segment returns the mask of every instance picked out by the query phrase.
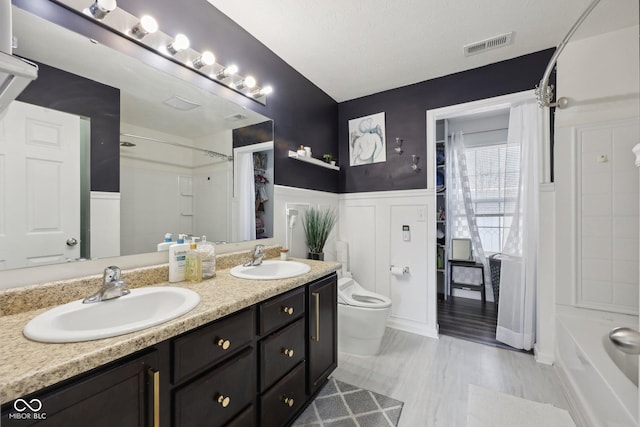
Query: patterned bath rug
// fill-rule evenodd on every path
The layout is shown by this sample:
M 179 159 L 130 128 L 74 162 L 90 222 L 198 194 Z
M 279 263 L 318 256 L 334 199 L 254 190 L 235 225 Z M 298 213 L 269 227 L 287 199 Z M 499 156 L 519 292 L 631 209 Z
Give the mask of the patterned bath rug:
M 293 424 L 291 427 L 395 427 L 398 423 L 404 403 L 395 399 L 330 378 L 327 383 L 312 402 Z
M 494 391 L 470 384 L 468 391 L 468 404 L 467 427 L 538 427 L 542 426 L 549 427 L 576 427 L 568 411 L 546 403 L 541 403 Z

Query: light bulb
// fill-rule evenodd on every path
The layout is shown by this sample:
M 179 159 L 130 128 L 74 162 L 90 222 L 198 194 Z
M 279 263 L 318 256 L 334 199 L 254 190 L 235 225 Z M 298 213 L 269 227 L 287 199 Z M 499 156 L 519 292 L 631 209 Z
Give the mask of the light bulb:
M 250 89 L 256 86 L 256 79 L 251 76 L 247 76 L 244 80 L 244 86 L 245 86 Z
M 158 25 L 156 20 L 152 17 L 148 15 L 144 15 L 136 25 L 132 28 L 130 33 L 134 38 L 141 39 L 149 34 L 154 33 L 158 30 Z
M 167 51 L 174 55 L 180 51 L 184 50 L 190 47 L 190 42 L 188 37 L 183 34 L 177 34 L 172 42 L 167 45 Z
M 237 65 L 233 64 L 221 70 L 215 75 L 218 80 L 221 80 L 237 73 L 238 69 Z
M 208 51 L 205 51 L 193 61 L 193 67 L 197 69 L 201 69 L 205 66 L 213 65 L 215 62 L 215 56 L 212 52 Z
M 83 10 L 83 13 L 92 17 L 97 20 L 101 20 L 109 13 L 116 9 L 117 5 L 116 0 L 96 0 L 90 7 Z
M 273 92 L 273 88 L 270 86 L 266 86 L 262 88 L 254 91 L 252 92 L 252 96 L 256 97 L 256 98 L 268 95 L 272 93 Z

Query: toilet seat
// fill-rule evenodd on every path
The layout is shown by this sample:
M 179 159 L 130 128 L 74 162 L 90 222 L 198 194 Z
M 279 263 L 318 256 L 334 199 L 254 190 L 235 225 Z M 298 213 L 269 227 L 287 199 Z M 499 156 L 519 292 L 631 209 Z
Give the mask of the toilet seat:
M 391 307 L 391 300 L 385 296 L 371 292 L 363 288 L 354 280 L 351 278 L 345 277 L 338 280 L 338 301 L 340 304 L 344 304 L 352 306 L 373 309 L 381 309 Z

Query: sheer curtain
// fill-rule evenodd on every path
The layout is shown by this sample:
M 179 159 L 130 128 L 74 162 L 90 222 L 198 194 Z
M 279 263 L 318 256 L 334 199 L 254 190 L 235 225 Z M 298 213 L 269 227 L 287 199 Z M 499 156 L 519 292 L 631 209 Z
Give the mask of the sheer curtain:
M 490 284 L 490 275 L 477 224 L 476 216 L 471 195 L 468 171 L 462 132 L 457 132 L 451 136 L 447 157 L 449 161 L 446 174 L 447 192 L 448 237 L 453 238 L 466 238 L 471 239 L 474 257 L 475 261 L 484 264 L 485 278 L 485 284 Z
M 252 152 L 246 152 L 242 153 L 235 153 L 238 158 L 236 174 L 238 175 L 237 184 L 238 216 L 237 223 L 237 239 L 240 241 L 256 239 L 255 214 L 255 200 L 256 200 L 253 156 Z
M 517 185 L 513 185 L 517 190 L 511 224 L 502 253 L 500 288 L 500 299 L 496 339 L 516 348 L 528 350 L 532 349 L 535 341 L 535 325 L 536 287 L 538 216 L 538 186 L 539 182 L 538 151 L 540 140 L 537 105 L 533 102 L 510 108 L 506 165 L 519 165 L 519 174 L 505 174 L 505 180 L 513 179 L 517 181 Z M 512 186 L 505 182 L 505 188 Z M 515 173 L 516 167 L 510 170 Z

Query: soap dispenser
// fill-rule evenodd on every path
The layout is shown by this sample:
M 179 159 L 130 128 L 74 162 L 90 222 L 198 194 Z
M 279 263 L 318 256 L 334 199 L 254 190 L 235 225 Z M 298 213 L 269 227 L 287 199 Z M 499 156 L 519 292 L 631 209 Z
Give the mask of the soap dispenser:
M 171 245 L 175 244 L 176 243 L 172 241 L 172 234 L 170 233 L 166 233 L 163 242 L 158 244 L 157 247 L 157 251 L 159 252 L 164 251 L 168 251 Z
M 197 244 L 196 240 L 199 238 L 193 237 L 190 245 L 190 249 L 186 256 L 185 275 L 185 279 L 192 282 L 201 282 L 203 277 L 202 270 L 202 261 L 201 256 L 197 248 Z
M 185 235 L 180 233 L 177 242 L 169 247 L 169 282 L 179 282 L 185 280 L 185 265 L 187 252 L 189 251 L 190 245 L 184 242 Z

